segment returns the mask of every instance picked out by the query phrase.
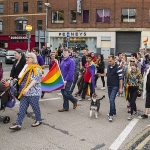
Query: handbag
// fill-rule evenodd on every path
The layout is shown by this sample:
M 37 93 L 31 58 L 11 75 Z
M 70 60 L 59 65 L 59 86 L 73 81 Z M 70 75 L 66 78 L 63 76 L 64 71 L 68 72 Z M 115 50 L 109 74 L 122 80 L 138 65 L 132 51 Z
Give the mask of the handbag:
M 137 93 L 138 93 L 137 96 L 140 97 L 142 96 L 140 95 L 142 95 L 140 90 L 138 90 Z
M 15 89 L 12 84 L 10 87 L 12 98 L 11 100 L 7 102 L 6 107 L 12 108 L 13 107 L 14 107 L 16 102 L 15 97 Z M 15 83 L 15 85 L 16 85 L 16 84 Z

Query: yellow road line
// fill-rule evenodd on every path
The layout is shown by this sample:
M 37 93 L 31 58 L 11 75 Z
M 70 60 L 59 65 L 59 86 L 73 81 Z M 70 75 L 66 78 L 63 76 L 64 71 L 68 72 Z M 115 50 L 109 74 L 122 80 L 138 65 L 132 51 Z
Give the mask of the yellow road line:
M 149 127 L 144 130 L 139 134 L 132 140 L 123 148 L 123 150 L 127 150 L 140 138 L 150 130 L 150 127 Z
M 144 146 L 150 139 L 150 135 L 142 141 L 135 149 L 136 150 L 141 150 Z

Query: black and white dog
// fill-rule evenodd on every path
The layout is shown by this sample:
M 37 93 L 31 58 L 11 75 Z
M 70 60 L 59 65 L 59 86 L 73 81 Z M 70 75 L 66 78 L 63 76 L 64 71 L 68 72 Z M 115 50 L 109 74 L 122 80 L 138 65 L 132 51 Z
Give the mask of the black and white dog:
M 90 108 L 90 116 L 91 118 L 94 110 L 95 114 L 95 118 L 98 118 L 98 115 L 100 107 L 100 99 L 101 101 L 104 97 L 105 99 L 105 95 L 101 96 L 103 97 L 99 99 L 98 100 L 95 94 L 92 95 L 92 96 Z

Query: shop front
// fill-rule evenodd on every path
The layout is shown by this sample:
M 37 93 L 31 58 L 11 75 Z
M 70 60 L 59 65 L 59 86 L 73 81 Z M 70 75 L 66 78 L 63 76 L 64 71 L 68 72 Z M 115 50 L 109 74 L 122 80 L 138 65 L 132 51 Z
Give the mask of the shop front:
M 50 45 L 52 51 L 53 51 L 61 45 L 62 47 L 66 47 L 70 48 L 75 49 L 82 53 L 82 50 L 86 47 L 88 48 L 90 52 L 93 52 L 99 54 L 103 54 L 105 58 L 109 58 L 107 57 L 111 54 L 114 54 L 115 52 L 116 33 L 114 32 L 71 32 L 67 31 L 69 32 L 49 32 L 49 41 L 48 45 Z
M 97 50 L 97 46 L 96 48 L 97 42 L 97 37 L 95 36 L 88 36 L 86 32 L 50 32 L 50 45 L 52 50 L 54 50 L 54 49 L 59 47 L 60 44 L 62 47 L 66 47 L 78 50 L 78 51 L 82 52 L 82 50 L 86 47 L 91 51 L 96 52 Z M 67 33 L 69 33 L 69 37 L 67 37 Z
M 0 36 L 0 48 L 8 49 L 9 50 L 13 50 L 17 48 L 19 48 L 23 50 L 27 50 L 28 46 L 28 41 L 26 35 L 10 35 L 8 36 Z M 31 35 L 30 42 L 30 47 L 31 49 L 36 46 L 35 43 L 35 35 Z

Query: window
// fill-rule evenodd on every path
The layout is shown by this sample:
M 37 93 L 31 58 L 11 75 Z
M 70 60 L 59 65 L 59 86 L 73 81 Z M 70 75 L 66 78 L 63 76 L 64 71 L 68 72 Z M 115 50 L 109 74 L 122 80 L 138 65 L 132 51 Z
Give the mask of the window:
M 0 32 L 2 32 L 2 27 L 3 23 L 0 19 Z
M 4 13 L 4 8 L 3 4 L 0 4 L 0 14 Z
M 42 20 L 37 20 L 37 30 L 42 30 Z
M 96 19 L 97 17 L 97 22 L 104 22 L 105 23 L 110 22 L 110 9 L 99 9 L 101 10 L 97 10 L 97 16 Z
M 37 12 L 42 12 L 42 1 L 38 1 L 37 4 Z
M 15 25 L 16 29 L 15 27 L 16 31 L 26 31 L 27 21 L 25 20 L 17 20 L 15 21 Z
M 53 11 L 52 14 L 52 23 L 64 23 L 64 11 Z
M 89 21 L 89 10 L 83 10 L 83 12 L 82 19 L 83 23 L 88 23 Z
M 18 5 L 20 3 L 16 2 L 14 4 L 14 13 L 18 13 L 18 8 L 19 10 Z
M 23 2 L 23 12 L 28 12 L 28 2 Z
M 71 10 L 70 13 L 70 22 L 72 23 L 76 23 L 77 22 L 76 17 L 76 11 L 75 10 Z
M 122 22 L 135 22 L 136 20 L 136 9 L 122 9 L 121 23 Z

